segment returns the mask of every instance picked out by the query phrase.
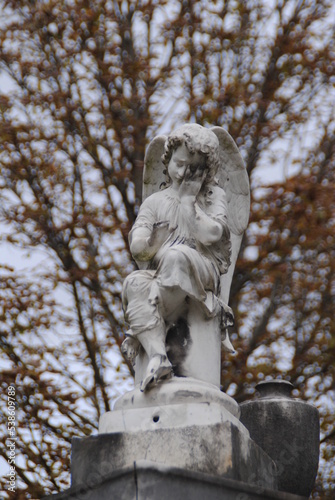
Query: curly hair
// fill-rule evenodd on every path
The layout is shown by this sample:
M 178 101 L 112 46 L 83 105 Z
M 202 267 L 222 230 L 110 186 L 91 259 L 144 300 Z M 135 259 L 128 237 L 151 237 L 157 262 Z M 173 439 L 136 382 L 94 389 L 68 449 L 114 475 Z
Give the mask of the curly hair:
M 205 167 L 208 171 L 205 181 L 205 184 L 212 182 L 216 174 L 220 164 L 219 140 L 211 130 L 196 124 L 186 124 L 174 131 L 167 139 L 165 143 L 165 151 L 162 157 L 163 164 L 167 167 L 169 163 L 173 153 L 180 145 L 185 144 L 190 154 L 198 153 L 205 158 Z M 168 169 L 166 168 L 165 172 L 169 182 Z

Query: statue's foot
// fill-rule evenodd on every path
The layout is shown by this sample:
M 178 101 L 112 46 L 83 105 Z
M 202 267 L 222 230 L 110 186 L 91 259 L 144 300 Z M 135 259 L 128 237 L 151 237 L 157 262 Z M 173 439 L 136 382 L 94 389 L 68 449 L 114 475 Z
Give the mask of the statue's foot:
M 168 359 L 166 355 L 161 355 L 157 354 L 150 359 L 147 369 L 145 378 L 142 381 L 140 387 L 141 392 L 144 392 L 148 387 L 156 384 L 160 380 L 164 378 L 168 378 L 172 373 L 172 366 Z

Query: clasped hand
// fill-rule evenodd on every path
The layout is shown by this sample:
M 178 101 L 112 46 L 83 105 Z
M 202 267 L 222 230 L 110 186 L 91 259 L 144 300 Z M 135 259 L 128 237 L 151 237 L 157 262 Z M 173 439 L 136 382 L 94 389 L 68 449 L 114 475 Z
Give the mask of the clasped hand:
M 188 166 L 185 172 L 184 178 L 180 186 L 179 191 L 180 200 L 185 201 L 194 202 L 201 189 L 207 173 L 206 169 L 199 167 Z

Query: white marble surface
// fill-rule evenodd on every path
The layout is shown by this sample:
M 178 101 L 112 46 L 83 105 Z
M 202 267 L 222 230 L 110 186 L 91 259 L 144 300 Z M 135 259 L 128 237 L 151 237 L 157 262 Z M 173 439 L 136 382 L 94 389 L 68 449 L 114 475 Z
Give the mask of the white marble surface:
M 224 406 L 214 403 L 209 403 L 198 403 L 168 404 L 143 408 L 121 409 L 105 413 L 100 419 L 99 428 L 99 434 L 117 432 L 139 432 L 147 430 L 171 429 L 199 426 L 199 432 L 202 432 L 202 428 L 227 422 L 231 422 L 244 434 L 249 435 L 247 430 Z
M 130 359 L 135 359 L 136 382 L 144 392 L 172 373 L 179 376 L 192 377 L 218 385 L 220 381 L 220 337 L 223 332 L 223 347 L 227 350 L 232 350 L 226 327 L 233 325 L 233 315 L 228 306 L 230 285 L 243 234 L 248 222 L 250 200 L 248 176 L 241 155 L 231 136 L 221 127 L 206 128 L 196 124 L 185 124 L 167 136 L 156 137 L 149 145 L 145 159 L 144 186 L 144 198 L 136 220 L 129 235 L 130 250 L 139 268 L 126 278 L 123 289 L 123 304 L 126 321 L 129 325 L 127 337 L 122 346 L 123 353 Z
M 172 377 L 170 380 L 163 381 L 152 387 L 148 391 L 142 392 L 138 384 L 133 390 L 127 392 L 116 401 L 114 405 L 114 410 L 152 407 L 168 405 L 195 403 L 213 403 L 221 406 L 232 414 L 234 417 L 239 418 L 240 414 L 240 410 L 239 406 L 234 399 L 223 392 L 215 385 L 190 377 Z

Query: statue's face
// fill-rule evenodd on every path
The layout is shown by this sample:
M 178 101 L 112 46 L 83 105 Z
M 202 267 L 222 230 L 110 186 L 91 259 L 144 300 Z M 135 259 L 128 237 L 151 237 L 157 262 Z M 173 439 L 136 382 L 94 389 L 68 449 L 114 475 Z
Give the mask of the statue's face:
M 172 182 L 172 186 L 177 187 L 181 184 L 184 178 L 188 166 L 193 173 L 199 168 L 204 169 L 205 165 L 205 158 L 198 153 L 191 154 L 188 150 L 184 143 L 174 151 L 171 157 L 168 167 L 168 172 Z

